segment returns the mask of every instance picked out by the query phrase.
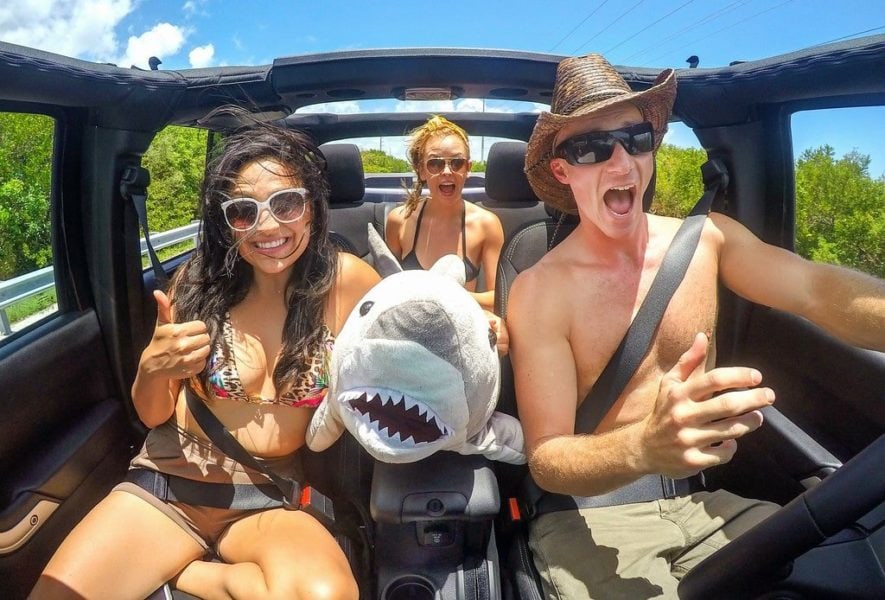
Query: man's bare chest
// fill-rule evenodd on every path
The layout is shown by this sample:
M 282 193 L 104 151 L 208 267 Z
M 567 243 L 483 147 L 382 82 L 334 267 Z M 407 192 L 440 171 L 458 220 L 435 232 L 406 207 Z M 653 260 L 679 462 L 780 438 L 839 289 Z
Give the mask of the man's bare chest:
M 577 371 L 579 402 L 593 385 L 619 344 L 648 293 L 656 270 L 639 277 L 625 278 L 605 274 L 580 282 L 575 282 L 569 340 L 574 354 Z M 689 348 L 695 335 L 700 332 L 713 336 L 718 308 L 717 289 L 717 276 L 715 262 L 702 254 L 695 257 L 684 279 L 670 301 L 649 350 L 627 390 L 635 389 L 646 384 L 649 389 L 657 387 L 659 377 L 674 365 L 683 352 Z

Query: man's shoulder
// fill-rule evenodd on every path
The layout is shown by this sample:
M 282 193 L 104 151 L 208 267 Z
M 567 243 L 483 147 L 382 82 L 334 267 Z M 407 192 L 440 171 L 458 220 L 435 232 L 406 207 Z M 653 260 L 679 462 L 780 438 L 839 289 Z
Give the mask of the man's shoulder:
M 659 239 L 663 243 L 668 245 L 686 219 L 682 218 L 648 214 L 648 225 L 650 237 Z M 708 247 L 721 245 L 724 238 L 723 226 L 727 230 L 734 221 L 725 215 L 710 212 L 705 222 L 700 245 Z
M 675 231 L 681 225 L 684 219 L 682 218 L 647 213 L 647 221 L 650 232 L 665 231 Z
M 524 295 L 547 299 L 557 296 L 557 291 L 566 285 L 564 279 L 566 265 L 555 249 L 543 255 L 536 263 L 519 273 L 515 279 L 511 291 L 511 297 L 517 297 Z

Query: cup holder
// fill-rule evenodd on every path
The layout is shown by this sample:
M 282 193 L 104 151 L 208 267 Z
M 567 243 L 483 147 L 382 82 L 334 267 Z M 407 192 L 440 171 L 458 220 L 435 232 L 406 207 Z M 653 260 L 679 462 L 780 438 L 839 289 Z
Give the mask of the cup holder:
M 382 596 L 382 600 L 434 600 L 435 596 L 434 586 L 425 578 L 413 575 L 397 578 L 388 584 Z

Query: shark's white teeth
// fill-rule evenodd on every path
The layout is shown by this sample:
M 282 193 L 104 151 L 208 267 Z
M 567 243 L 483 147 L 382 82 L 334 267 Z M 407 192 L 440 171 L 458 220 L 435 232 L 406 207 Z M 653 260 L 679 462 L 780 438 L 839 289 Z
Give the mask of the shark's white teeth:
M 370 415 L 357 412 L 359 420 L 367 426 L 389 445 L 415 449 L 431 443 L 438 443 L 438 439 L 436 442 L 430 442 L 424 441 L 420 442 L 416 442 L 411 434 L 402 440 L 400 432 L 396 432 L 391 435 L 387 426 L 379 430 L 379 422 L 372 419 Z M 434 416 L 433 421 L 434 425 L 441 431 L 444 438 L 452 435 L 450 428 L 440 424 Z
M 343 402 L 348 403 L 362 396 L 366 395 L 366 392 L 361 390 L 347 390 L 339 393 L 338 398 L 339 402 Z
M 391 405 L 398 406 L 403 412 L 413 409 L 413 413 L 417 413 L 426 423 L 431 424 L 440 432 L 441 437 L 445 438 L 453 436 L 453 430 L 443 423 L 442 419 L 422 402 L 408 395 L 394 390 L 379 388 L 358 388 L 338 393 L 337 402 L 347 405 L 353 414 L 380 437 L 388 440 L 393 444 L 410 447 L 419 447 L 432 442 L 422 441 L 417 443 L 411 434 L 403 441 L 399 432 L 391 436 L 386 426 L 379 430 L 380 423 L 377 417 L 373 420 L 371 413 L 371 409 L 367 410 L 368 405 L 385 406 Z

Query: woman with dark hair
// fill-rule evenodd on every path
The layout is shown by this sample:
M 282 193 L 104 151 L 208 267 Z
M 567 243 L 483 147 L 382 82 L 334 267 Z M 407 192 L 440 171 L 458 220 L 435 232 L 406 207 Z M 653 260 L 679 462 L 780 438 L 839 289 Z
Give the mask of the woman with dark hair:
M 177 270 L 168 295 L 156 290 L 158 317 L 153 337 L 141 356 L 131 396 L 139 417 L 150 430 L 141 452 L 133 459 L 127 478 L 93 509 L 60 546 L 32 592 L 32 597 L 143 598 L 172 578 L 178 589 L 202 598 L 357 598 L 358 590 L 347 560 L 331 534 L 307 512 L 282 508 L 242 509 L 230 505 L 236 487 L 268 487 L 267 476 L 231 459 L 209 440 L 188 409 L 187 394 L 204 403 L 240 444 L 279 477 L 302 480 L 300 453 L 313 410 L 325 396 L 329 356 L 335 337 L 355 303 L 378 281 L 378 275 L 357 257 L 337 252 L 328 237 L 328 188 L 322 156 L 308 136 L 276 126 L 256 123 L 232 133 L 207 169 L 201 196 L 202 236 L 195 253 Z M 198 488 L 199 503 L 184 501 L 188 490 Z M 168 488 L 182 497 L 158 493 L 158 479 Z M 204 560 L 210 550 L 224 562 Z

